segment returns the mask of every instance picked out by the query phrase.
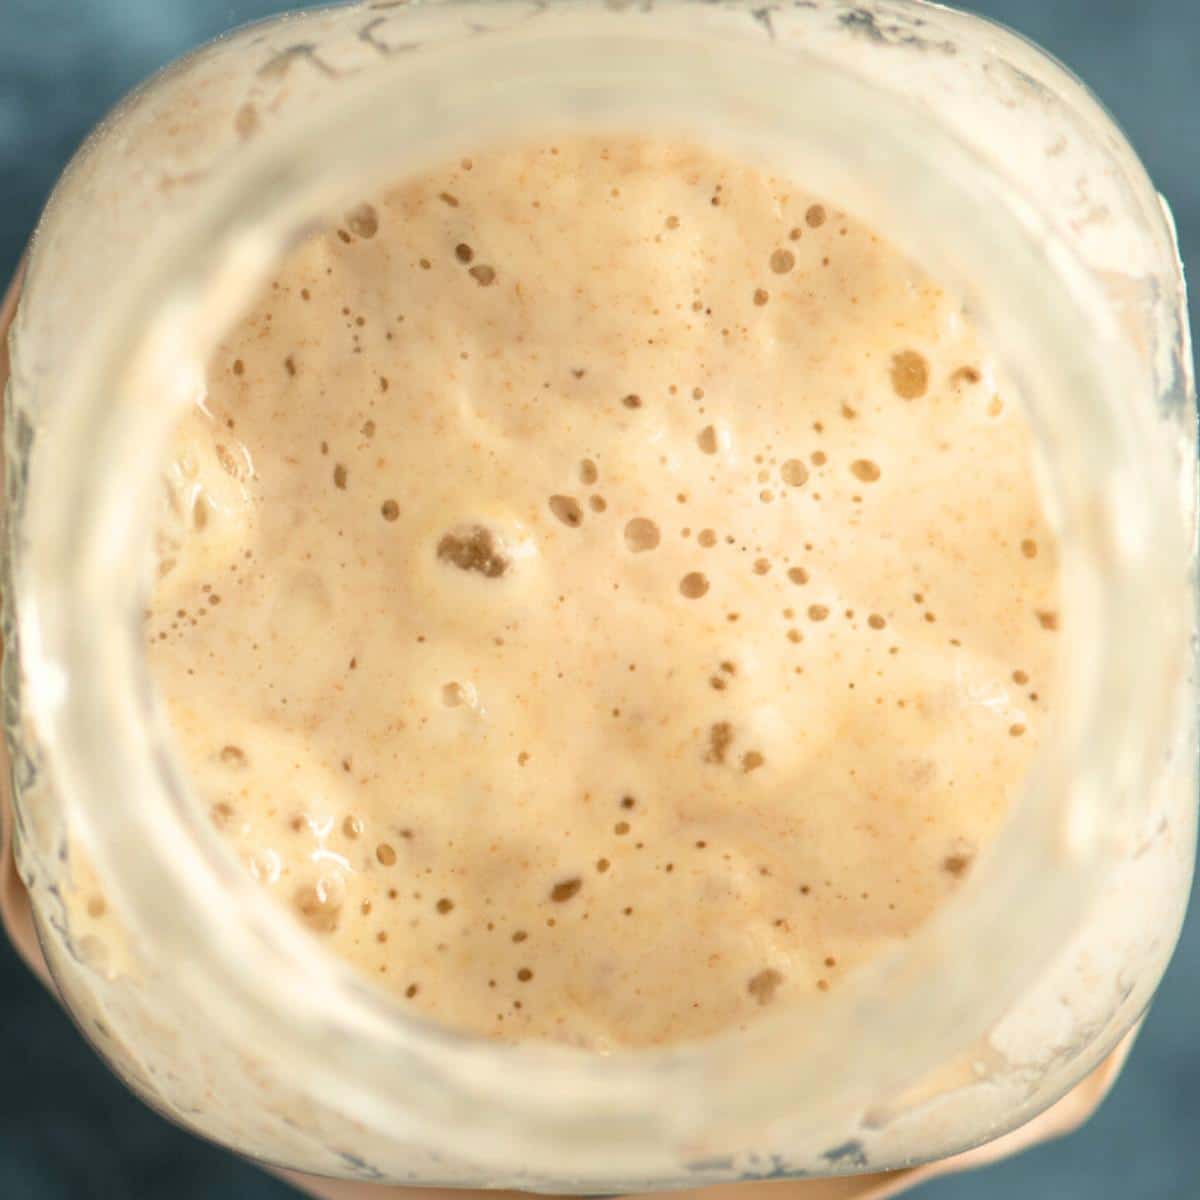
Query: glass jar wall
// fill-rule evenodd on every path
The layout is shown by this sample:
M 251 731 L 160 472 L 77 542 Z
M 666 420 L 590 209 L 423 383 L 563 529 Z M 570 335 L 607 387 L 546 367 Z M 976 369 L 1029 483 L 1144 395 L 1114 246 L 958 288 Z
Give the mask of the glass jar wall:
M 18 858 L 58 988 L 82 1028 L 134 1090 L 179 1121 L 248 1155 L 317 1173 L 400 1182 L 611 1192 L 773 1175 L 877 1170 L 943 1156 L 1004 1132 L 1048 1106 L 1095 1066 L 1144 1010 L 1173 947 L 1190 879 L 1195 817 L 1193 622 L 1194 416 L 1182 287 L 1169 216 L 1121 135 L 1080 85 L 1037 50 L 983 21 L 918 4 L 542 6 L 502 3 L 403 7 L 380 2 L 277 18 L 205 48 L 147 84 L 100 128 L 62 179 L 36 235 L 16 324 L 6 422 L 8 513 L 6 709 L 17 791 Z M 361 189 L 494 139 L 548 129 L 655 128 L 713 141 L 830 193 L 960 290 L 1005 354 L 1039 437 L 1048 500 L 1063 541 L 1069 602 L 1062 728 L 1004 837 L 955 902 L 907 947 L 852 980 L 834 1005 L 794 1012 L 713 1044 L 598 1059 L 562 1050 L 474 1042 L 402 1017 L 265 902 L 224 853 L 190 799 L 146 672 L 138 634 L 148 509 L 172 416 L 195 395 L 209 349 L 293 239 Z

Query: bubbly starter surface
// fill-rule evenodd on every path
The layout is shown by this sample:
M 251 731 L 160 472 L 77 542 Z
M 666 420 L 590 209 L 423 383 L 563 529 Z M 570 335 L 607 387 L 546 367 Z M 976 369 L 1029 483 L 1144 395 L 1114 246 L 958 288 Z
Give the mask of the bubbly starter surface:
M 486 151 L 368 199 L 291 255 L 212 359 L 206 396 L 177 432 L 147 634 L 150 656 L 198 795 L 244 866 L 336 954 L 365 971 L 412 1012 L 490 1037 L 551 1039 L 600 1049 L 674 1042 L 744 1025 L 769 1006 L 835 991 L 847 972 L 911 932 L 962 882 L 1017 798 L 1049 712 L 1059 620 L 1056 551 L 1033 484 L 1030 431 L 961 306 L 893 248 L 822 197 L 705 150 L 672 142 L 584 138 Z

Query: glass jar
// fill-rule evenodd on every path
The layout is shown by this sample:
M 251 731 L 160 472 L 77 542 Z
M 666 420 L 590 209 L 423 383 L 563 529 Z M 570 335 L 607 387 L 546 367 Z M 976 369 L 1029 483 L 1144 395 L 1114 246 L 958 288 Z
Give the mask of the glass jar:
M 402 3 L 376 0 L 252 25 L 197 52 L 146 84 L 100 127 L 59 182 L 33 243 L 14 331 L 6 419 L 5 717 L 14 770 L 17 858 L 56 985 L 80 1027 L 132 1089 L 177 1122 L 250 1156 L 314 1173 L 375 1181 L 609 1193 L 757 1178 L 877 1171 L 947 1156 L 1002 1134 L 1048 1107 L 1095 1067 L 1145 1010 L 1177 937 L 1190 879 L 1195 833 L 1195 412 L 1183 286 L 1170 216 L 1126 141 L 1086 89 L 1042 52 L 987 21 L 914 1 L 757 3 Z M 848 980 L 837 1003 L 802 1005 L 739 1034 L 669 1050 L 594 1056 L 563 1048 L 485 1043 L 410 1018 L 323 951 L 255 888 L 192 802 L 147 671 L 139 629 L 150 572 L 150 514 L 172 418 L 202 391 L 207 352 L 288 245 L 362 190 L 501 136 L 580 128 L 651 128 L 709 141 L 793 175 L 879 228 L 962 295 L 1005 358 L 1036 430 L 1045 496 L 1064 548 L 1063 713 L 1007 829 L 955 898 L 910 941 Z

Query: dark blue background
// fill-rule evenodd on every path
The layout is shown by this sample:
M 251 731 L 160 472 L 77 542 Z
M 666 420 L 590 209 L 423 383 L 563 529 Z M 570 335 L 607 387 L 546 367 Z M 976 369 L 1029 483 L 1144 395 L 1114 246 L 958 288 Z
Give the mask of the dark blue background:
M 174 1129 L 140 1105 L 110 1076 L 5 944 L 0 946 L 0 1200 L 282 1200 L 295 1194 L 255 1169 Z M 0 0 L 0 280 L 9 276 L 53 182 L 84 134 L 122 94 L 159 65 L 232 24 L 290 6 L 278 0 Z M 932 1183 L 918 1192 L 919 1200 L 1043 1200 L 1198 1200 L 1200 1182 L 1200 921 L 1191 921 L 1135 1052 L 1111 1099 L 1082 1133 L 978 1174 Z M 1177 216 L 1185 261 L 1200 273 L 1200 0 L 982 0 L 965 6 L 1008 23 L 1054 52 L 1093 86 L 1128 132 Z

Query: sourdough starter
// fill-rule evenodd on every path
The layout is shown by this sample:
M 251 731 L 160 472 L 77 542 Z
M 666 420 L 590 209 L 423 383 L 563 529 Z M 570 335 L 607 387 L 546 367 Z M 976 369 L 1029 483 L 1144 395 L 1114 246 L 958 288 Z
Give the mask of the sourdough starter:
M 146 637 L 193 788 L 233 852 L 331 950 L 392 992 L 407 1011 L 492 1038 L 553 1040 L 599 1049 L 673 1043 L 743 1026 L 770 1007 L 836 992 L 846 973 L 907 936 L 962 885 L 1018 796 L 1052 709 L 1059 622 L 1057 552 L 1034 484 L 1030 429 L 979 333 L 957 299 L 829 198 L 702 148 L 673 141 L 575 136 L 544 144 L 492 147 L 369 197 L 290 255 L 212 357 L 204 399 L 178 429 Z

